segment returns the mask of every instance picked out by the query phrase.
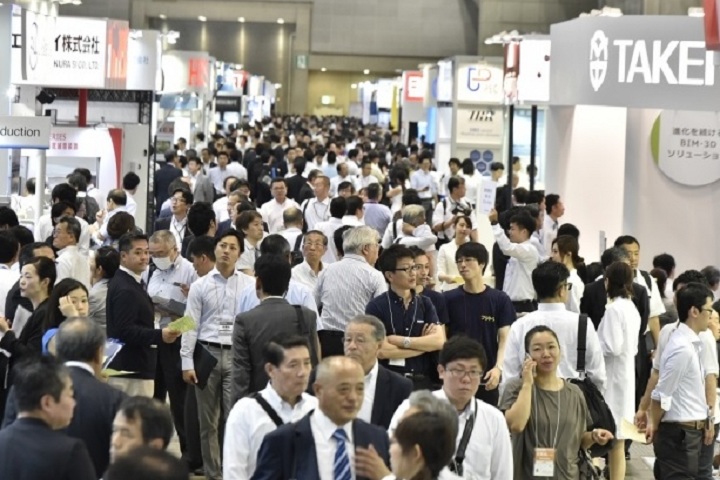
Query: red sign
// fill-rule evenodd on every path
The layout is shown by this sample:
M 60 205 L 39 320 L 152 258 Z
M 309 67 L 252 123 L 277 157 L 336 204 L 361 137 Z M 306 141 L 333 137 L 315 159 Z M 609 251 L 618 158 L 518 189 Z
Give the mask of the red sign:
M 709 50 L 720 50 L 720 21 L 718 13 L 718 0 L 704 0 L 704 10 L 705 14 L 704 18 L 705 28 L 706 48 Z
M 189 87 L 204 88 L 208 86 L 209 76 L 209 62 L 207 58 L 195 58 L 189 60 L 189 70 L 188 83 Z
M 423 71 L 406 71 L 403 75 L 404 79 L 403 98 L 405 102 L 421 102 L 424 100 L 425 86 L 423 80 Z

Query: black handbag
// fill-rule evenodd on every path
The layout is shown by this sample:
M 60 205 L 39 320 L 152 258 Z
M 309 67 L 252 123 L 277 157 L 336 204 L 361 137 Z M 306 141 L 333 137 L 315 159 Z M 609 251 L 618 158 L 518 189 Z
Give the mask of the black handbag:
M 616 425 L 611 411 L 605 401 L 603 396 L 596 386 L 586 377 L 585 366 L 586 344 L 588 316 L 582 313 L 579 320 L 578 333 L 577 360 L 576 369 L 580 375 L 580 379 L 572 379 L 571 382 L 579 387 L 583 393 L 592 421 L 591 429 L 599 428 L 604 429 L 615 434 L 616 430 Z M 591 457 L 600 457 L 609 453 L 613 446 L 615 439 L 604 445 L 593 444 L 588 451 Z

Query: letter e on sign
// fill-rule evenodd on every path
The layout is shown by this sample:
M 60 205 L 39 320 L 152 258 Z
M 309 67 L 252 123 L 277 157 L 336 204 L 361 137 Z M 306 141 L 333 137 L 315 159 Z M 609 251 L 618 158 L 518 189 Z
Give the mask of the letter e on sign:
M 422 102 L 424 98 L 425 85 L 424 84 L 422 71 L 408 71 L 404 73 L 404 100 L 407 102 Z

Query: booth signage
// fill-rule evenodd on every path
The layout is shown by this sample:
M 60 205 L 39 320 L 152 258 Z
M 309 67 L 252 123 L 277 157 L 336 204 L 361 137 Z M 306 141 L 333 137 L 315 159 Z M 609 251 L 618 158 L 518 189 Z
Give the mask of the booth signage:
M 405 102 L 422 102 L 425 94 L 425 87 L 423 73 L 422 71 L 407 71 L 403 73 L 403 98 Z
M 710 184 L 720 179 L 720 112 L 675 111 L 671 110 L 665 110 L 659 115 L 654 124 L 651 133 L 651 149 L 654 161 L 663 173 L 671 179 L 683 185 L 698 186 Z
M 503 80 L 504 74 L 502 66 L 497 66 L 484 64 L 460 65 L 457 71 L 457 101 L 464 103 L 495 104 L 503 104 Z
M 475 109 L 471 108 L 458 108 L 456 112 L 456 140 L 458 143 L 473 144 L 485 144 L 500 145 L 503 141 L 503 131 L 504 121 L 502 109 L 489 107 L 484 108 L 479 107 Z
M 599 17 L 587 17 L 552 26 L 551 104 L 566 105 L 586 104 L 644 108 L 679 108 L 703 110 L 720 110 L 720 80 L 712 52 L 706 50 L 703 35 L 702 19 L 691 17 L 663 16 L 628 16 L 619 18 Z
M 46 82 L 55 86 L 73 86 L 81 82 L 85 87 L 105 88 L 107 36 L 107 22 L 102 20 L 68 17 L 57 17 L 52 52 L 53 56 L 52 75 Z
M 5 149 L 13 148 L 38 149 L 48 149 L 50 144 L 51 117 L 18 117 L 4 116 L 0 118 L 0 148 Z

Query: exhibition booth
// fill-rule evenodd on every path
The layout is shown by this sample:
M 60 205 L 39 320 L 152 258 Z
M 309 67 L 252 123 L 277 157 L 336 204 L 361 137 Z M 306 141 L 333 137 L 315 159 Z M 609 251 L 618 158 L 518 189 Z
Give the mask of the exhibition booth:
M 653 255 L 668 251 L 676 258 L 678 271 L 720 264 L 720 247 L 716 233 L 720 219 L 714 207 L 720 200 L 720 75 L 711 51 L 706 50 L 702 18 L 673 16 L 625 16 L 620 18 L 586 17 L 554 25 L 551 29 L 552 50 L 550 107 L 547 115 L 548 191 L 561 193 L 567 209 L 562 221 L 576 224 L 581 232 L 581 252 L 588 262 L 597 260 L 601 251 L 621 234 L 631 234 L 641 241 L 641 267 L 649 269 Z

